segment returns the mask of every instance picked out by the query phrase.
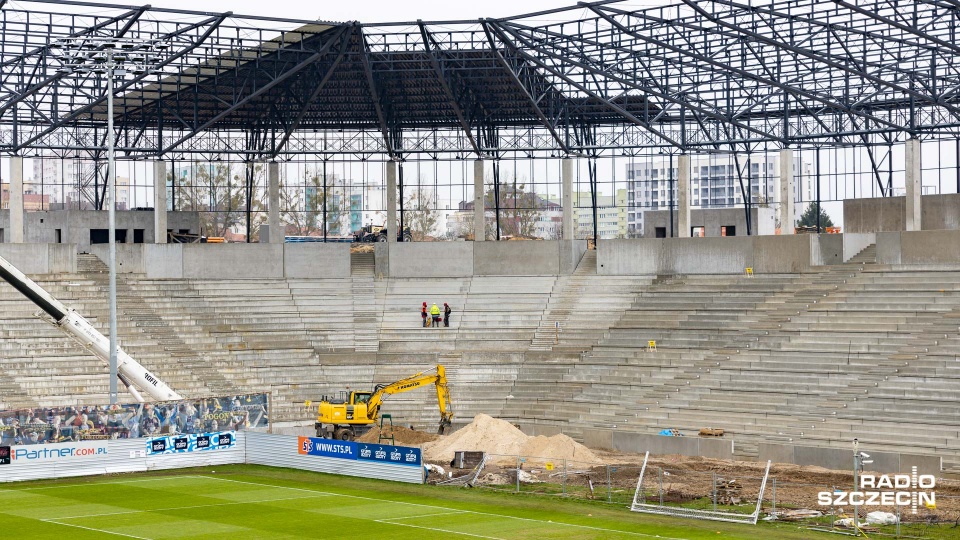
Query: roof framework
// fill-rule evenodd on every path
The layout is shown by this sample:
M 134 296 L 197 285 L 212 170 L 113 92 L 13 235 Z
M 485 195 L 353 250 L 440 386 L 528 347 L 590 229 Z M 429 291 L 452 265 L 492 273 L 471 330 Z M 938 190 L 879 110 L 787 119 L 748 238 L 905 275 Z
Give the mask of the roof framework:
M 627 0 L 580 3 L 573 7 L 502 19 L 377 24 L 331 23 L 135 7 L 93 5 L 82 2 L 0 2 L 0 152 L 11 154 L 47 152 L 63 155 L 100 152 L 106 145 L 106 83 L 97 73 L 62 73 L 50 46 L 66 39 L 100 36 L 169 43 L 157 64 L 160 73 L 137 75 L 118 84 L 115 117 L 117 148 L 134 157 L 229 153 L 259 159 L 298 154 L 347 154 L 402 159 L 416 154 L 498 156 L 506 152 L 594 155 L 607 151 L 634 153 L 659 148 L 685 152 L 725 152 L 771 146 L 884 145 L 910 137 L 933 138 L 955 137 L 960 126 L 959 2 L 955 0 L 686 0 L 670 7 L 634 9 Z

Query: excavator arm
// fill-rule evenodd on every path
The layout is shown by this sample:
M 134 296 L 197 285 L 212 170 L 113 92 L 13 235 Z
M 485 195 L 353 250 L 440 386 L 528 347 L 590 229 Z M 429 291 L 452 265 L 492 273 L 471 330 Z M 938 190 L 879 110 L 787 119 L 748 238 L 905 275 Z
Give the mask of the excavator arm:
M 441 418 L 438 433 L 443 434 L 451 424 L 453 412 L 444 366 L 438 365 L 435 372 L 422 373 L 385 385 L 378 385 L 374 393 L 370 398 L 367 405 L 367 415 L 369 419 L 375 421 L 379 414 L 379 410 L 385 398 L 390 395 L 411 391 L 433 384 L 436 388 L 439 409 Z

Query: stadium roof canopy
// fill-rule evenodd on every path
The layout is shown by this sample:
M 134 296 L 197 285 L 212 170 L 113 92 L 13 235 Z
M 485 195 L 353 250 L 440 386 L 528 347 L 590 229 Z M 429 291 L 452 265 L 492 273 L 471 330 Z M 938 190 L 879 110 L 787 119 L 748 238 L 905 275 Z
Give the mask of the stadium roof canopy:
M 380 153 L 395 158 L 417 153 L 495 155 L 504 151 L 548 151 L 566 155 L 656 147 L 694 151 L 727 151 L 738 148 L 849 144 L 886 144 L 909 137 L 955 137 L 960 121 L 960 70 L 957 39 L 960 4 L 957 0 L 686 0 L 669 7 L 637 9 L 627 0 L 609 0 L 509 18 L 453 21 L 371 24 L 308 21 L 69 1 L 0 1 L 2 28 L 0 91 L 0 152 L 56 151 L 61 153 L 102 149 L 106 123 L 105 81 L 102 72 L 67 70 L 58 46 L 95 38 L 116 38 L 150 46 L 154 70 L 129 75 L 117 83 L 115 116 L 117 145 L 129 155 L 172 155 L 193 152 L 225 152 L 266 157 L 298 153 Z

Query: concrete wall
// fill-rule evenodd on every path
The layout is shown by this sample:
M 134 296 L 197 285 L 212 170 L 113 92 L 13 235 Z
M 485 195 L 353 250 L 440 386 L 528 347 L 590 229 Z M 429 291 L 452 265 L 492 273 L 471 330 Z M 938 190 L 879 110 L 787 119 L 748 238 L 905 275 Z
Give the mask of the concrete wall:
M 850 233 L 867 233 L 905 230 L 906 216 L 905 197 L 893 197 L 844 200 L 843 215 L 844 231 Z M 921 197 L 921 230 L 960 230 L 960 194 L 942 194 L 940 195 L 926 195 Z
M 388 259 L 389 265 L 386 275 L 392 277 L 406 278 L 419 277 L 466 277 L 474 275 L 474 242 L 401 242 L 388 245 Z
M 293 243 L 283 245 L 283 258 L 284 278 L 314 278 L 347 277 L 351 276 L 350 255 L 350 244 L 331 243 L 327 244 L 318 243 L 302 244 Z
M 0 244 L 0 255 L 25 274 L 32 275 L 58 273 L 74 273 L 78 270 L 75 246 L 52 244 Z
M 837 258 L 842 247 L 838 240 L 825 241 L 826 248 L 820 246 L 821 239 L 816 235 L 701 238 L 631 239 L 601 241 L 598 246 L 598 273 L 602 275 L 701 274 L 742 274 L 748 266 L 756 273 L 779 273 L 802 272 L 814 265 L 822 264 L 824 250 L 832 257 Z
M 348 244 L 146 244 L 139 246 L 118 246 L 118 270 L 122 272 L 144 272 L 150 279 L 215 278 L 258 279 L 303 278 L 341 278 L 350 276 L 350 256 Z M 88 250 L 105 261 L 107 256 L 107 246 L 94 246 Z
M 25 213 L 25 243 L 57 243 L 56 230 L 60 229 L 60 243 L 77 245 L 83 247 L 90 245 L 90 229 L 108 229 L 108 211 L 59 210 L 55 211 L 38 211 Z M 154 222 L 153 211 L 117 211 L 116 216 L 116 229 L 126 231 L 127 243 L 133 243 L 135 230 L 143 229 L 144 243 L 154 243 Z M 168 212 L 168 228 L 175 231 L 185 230 L 197 235 L 200 229 L 198 212 Z M 0 229 L 8 230 L 9 226 L 9 210 L 1 210 L 0 215 Z M 10 242 L 9 234 L 4 234 L 4 242 Z
M 145 273 L 144 258 L 144 250 L 142 245 L 130 244 L 116 244 L 117 273 Z M 86 252 L 95 255 L 106 264 L 109 257 L 109 244 L 98 244 L 96 245 L 78 246 L 81 252 Z
M 954 265 L 960 262 L 960 230 L 942 230 L 928 231 L 881 232 L 876 234 L 877 242 L 877 262 L 881 264 L 923 266 Z
M 705 237 L 721 237 L 721 226 L 736 226 L 736 236 L 747 236 L 746 214 L 743 208 L 717 208 L 715 209 L 691 209 L 691 227 L 705 227 Z M 751 218 L 754 235 L 771 235 L 775 234 L 776 211 L 772 208 L 751 208 Z M 643 238 L 656 238 L 656 227 L 663 227 L 668 235 L 670 234 L 670 211 L 666 210 L 644 211 Z M 679 238 L 678 212 L 674 212 L 674 232 Z
M 809 465 L 822 467 L 834 470 L 853 470 L 853 454 L 851 449 L 813 447 L 772 443 L 760 443 L 758 446 L 759 452 L 757 460 L 763 462 L 770 460 L 776 463 L 792 463 L 798 465 Z M 912 466 L 918 466 L 918 474 L 931 474 L 939 476 L 942 468 L 942 459 L 937 456 L 905 454 L 889 452 L 869 451 L 873 464 L 869 465 L 869 470 L 884 473 L 910 473 Z
M 556 275 L 573 273 L 586 250 L 586 240 L 567 241 L 455 242 L 408 242 L 389 245 L 378 244 L 375 249 L 377 275 L 401 278 L 420 277 L 468 277 L 476 275 Z
M 842 234 L 823 234 L 821 235 L 815 235 L 815 239 L 811 243 L 811 264 L 815 266 L 833 265 L 845 263 L 844 254 L 844 239 Z
M 503 242 L 490 242 L 474 243 L 474 271 L 476 275 L 559 275 L 559 242 L 553 241 L 507 241 Z

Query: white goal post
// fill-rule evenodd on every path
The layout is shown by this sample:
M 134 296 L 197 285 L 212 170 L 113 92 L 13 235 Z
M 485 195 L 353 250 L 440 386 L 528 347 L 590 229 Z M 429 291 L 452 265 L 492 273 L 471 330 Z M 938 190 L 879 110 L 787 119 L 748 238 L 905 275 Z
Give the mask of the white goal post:
M 759 518 L 766 485 L 772 463 L 768 461 L 760 486 L 755 509 L 751 514 L 747 514 L 714 510 L 703 510 L 663 504 L 662 501 L 655 504 L 646 502 L 646 498 L 643 490 L 643 484 L 650 453 L 646 452 L 632 503 L 631 510 L 635 512 L 720 521 L 748 524 L 756 524 Z

